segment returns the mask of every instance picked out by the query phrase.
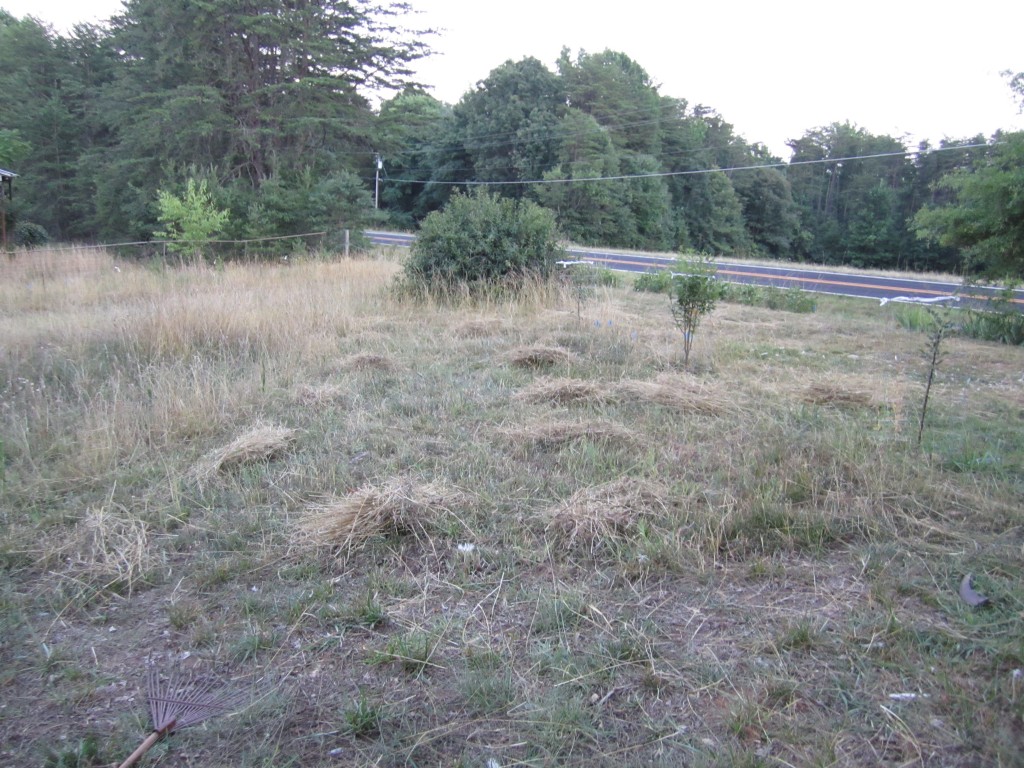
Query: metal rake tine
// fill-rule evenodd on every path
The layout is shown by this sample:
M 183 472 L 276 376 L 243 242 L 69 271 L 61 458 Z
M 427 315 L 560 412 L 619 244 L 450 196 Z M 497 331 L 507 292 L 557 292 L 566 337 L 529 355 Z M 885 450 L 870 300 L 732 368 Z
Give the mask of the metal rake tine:
M 166 685 L 161 686 L 159 674 L 154 666 L 147 673 L 147 693 L 154 730 L 143 742 L 118 768 L 128 768 L 144 755 L 159 739 L 176 729 L 195 724 L 215 715 L 222 714 L 240 705 L 244 700 L 244 693 L 240 691 L 214 691 L 215 682 L 181 684 L 177 673 L 172 671 L 168 676 Z

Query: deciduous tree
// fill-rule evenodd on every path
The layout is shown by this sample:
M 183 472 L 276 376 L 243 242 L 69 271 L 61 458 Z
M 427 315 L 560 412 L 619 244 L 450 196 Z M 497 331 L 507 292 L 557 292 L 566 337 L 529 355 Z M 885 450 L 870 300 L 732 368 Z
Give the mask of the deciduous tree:
M 1024 278 L 1024 132 L 998 135 L 984 163 L 972 170 L 958 169 L 946 175 L 938 182 L 939 186 L 953 194 L 954 200 L 946 205 L 925 207 L 914 216 L 915 231 L 923 238 L 962 249 L 966 255 L 968 270 L 993 278 L 1019 280 Z

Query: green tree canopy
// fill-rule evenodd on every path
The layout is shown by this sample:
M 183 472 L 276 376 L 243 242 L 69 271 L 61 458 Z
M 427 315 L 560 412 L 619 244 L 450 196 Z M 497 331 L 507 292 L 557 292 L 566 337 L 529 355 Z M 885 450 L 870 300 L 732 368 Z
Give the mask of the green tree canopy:
M 454 111 L 456 134 L 471 165 L 464 177 L 484 181 L 513 181 L 537 179 L 554 165 L 556 154 L 555 131 L 566 109 L 564 93 L 559 78 L 535 58 L 527 58 L 517 62 L 509 61 L 495 69 L 456 105 Z M 512 196 L 523 196 L 525 188 L 516 184 L 505 193 Z
M 922 208 L 914 218 L 914 225 L 920 237 L 965 250 L 969 270 L 993 278 L 1019 280 L 1024 278 L 1024 132 L 999 135 L 984 162 L 973 169 L 957 169 L 946 175 L 938 183 L 939 188 L 947 190 L 954 196 L 948 204 Z
M 128 0 L 124 12 L 112 21 L 111 43 L 119 53 L 118 78 L 105 91 L 109 128 L 118 137 L 106 165 L 120 164 L 116 178 L 97 180 L 100 195 L 114 200 L 112 208 L 124 210 L 126 202 L 111 185 L 135 195 L 152 187 L 180 167 L 211 167 L 225 186 L 245 185 L 254 199 L 263 183 L 293 185 L 306 168 L 319 178 L 372 168 L 370 91 L 401 87 L 409 81 L 409 64 L 426 53 L 425 43 L 394 25 L 407 8 L 399 3 L 379 5 L 365 0 L 308 2 L 211 0 L 201 3 Z

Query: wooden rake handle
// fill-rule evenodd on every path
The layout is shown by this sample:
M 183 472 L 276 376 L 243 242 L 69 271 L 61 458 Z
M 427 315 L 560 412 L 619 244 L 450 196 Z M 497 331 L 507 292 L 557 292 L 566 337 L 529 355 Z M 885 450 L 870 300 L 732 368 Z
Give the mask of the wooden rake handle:
M 140 745 L 118 768 L 128 768 L 136 763 L 167 731 L 153 731 Z

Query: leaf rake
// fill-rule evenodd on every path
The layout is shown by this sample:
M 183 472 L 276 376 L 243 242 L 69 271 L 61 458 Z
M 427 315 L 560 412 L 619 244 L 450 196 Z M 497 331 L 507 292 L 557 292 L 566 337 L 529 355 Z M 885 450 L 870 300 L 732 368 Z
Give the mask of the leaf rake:
M 158 740 L 178 729 L 199 723 L 211 717 L 228 712 L 238 707 L 244 700 L 242 692 L 215 691 L 213 683 L 192 684 L 191 682 L 183 683 L 176 674 L 172 673 L 163 685 L 155 668 L 150 668 L 147 678 L 147 694 L 154 730 L 118 768 L 128 768 L 136 763 Z

